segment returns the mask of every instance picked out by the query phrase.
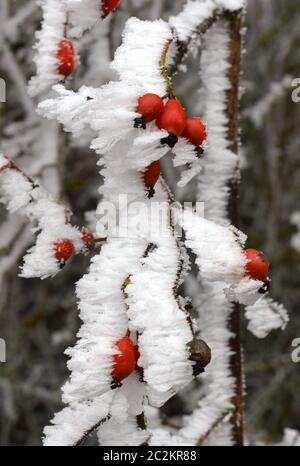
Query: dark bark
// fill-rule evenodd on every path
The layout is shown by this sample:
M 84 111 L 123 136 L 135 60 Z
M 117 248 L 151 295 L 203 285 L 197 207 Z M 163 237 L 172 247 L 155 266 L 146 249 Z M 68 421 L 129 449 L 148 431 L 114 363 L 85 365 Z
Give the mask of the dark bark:
M 239 92 L 240 78 L 241 56 L 241 29 L 242 23 L 241 14 L 229 18 L 230 41 L 229 45 L 230 53 L 229 59 L 230 63 L 230 67 L 228 75 L 231 86 L 227 94 L 228 137 L 229 142 L 228 147 L 234 153 L 238 154 L 239 138 Z M 234 303 L 229 325 L 232 336 L 230 340 L 230 347 L 232 354 L 230 361 L 230 365 L 231 373 L 235 381 L 235 394 L 231 402 L 235 408 L 231 420 L 233 432 L 234 446 L 243 446 L 243 371 L 242 364 L 241 331 L 240 306 L 238 303 Z M 229 207 L 229 214 L 231 222 L 234 226 L 238 227 L 239 223 L 238 218 L 238 180 L 236 176 L 230 187 L 231 189 Z

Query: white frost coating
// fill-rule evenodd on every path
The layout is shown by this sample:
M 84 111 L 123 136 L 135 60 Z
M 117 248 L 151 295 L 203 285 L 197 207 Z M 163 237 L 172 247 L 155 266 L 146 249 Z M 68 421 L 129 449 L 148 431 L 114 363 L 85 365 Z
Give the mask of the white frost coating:
M 101 19 L 102 14 L 101 7 L 101 0 L 65 0 L 68 13 L 69 31 L 68 30 L 70 37 L 80 37 L 84 31 L 89 29 L 93 27 L 97 21 Z
M 77 283 L 77 295 L 79 299 L 80 317 L 83 322 L 78 334 L 78 341 L 74 348 L 67 349 L 67 353 L 71 358 L 68 363 L 68 367 L 71 372 L 70 379 L 63 388 L 63 399 L 65 403 L 69 403 L 91 399 L 102 394 L 110 389 L 112 366 L 113 362 L 112 356 L 118 352 L 114 346 L 116 342 L 126 335 L 128 328 L 128 322 L 126 314 L 126 309 L 121 289 L 124 281 L 135 268 L 146 247 L 142 242 L 136 239 L 124 238 L 110 238 L 101 250 L 101 254 L 94 257 L 89 272 Z
M 152 125 L 148 125 L 147 130 L 136 130 L 133 126 L 134 119 L 140 115 L 135 112 L 138 97 L 147 92 L 153 92 L 161 95 L 165 95 L 165 84 L 160 72 L 159 59 L 166 44 L 172 37 L 169 25 L 162 20 L 153 22 L 139 20 L 133 17 L 127 23 L 122 44 L 117 51 L 112 66 L 119 74 L 120 81 L 107 84 L 98 89 L 84 86 L 76 93 L 66 90 L 63 86 L 59 85 L 54 88 L 60 97 L 46 100 L 39 105 L 39 110 L 42 115 L 51 119 L 58 119 L 64 126 L 67 131 L 72 131 L 77 137 L 88 126 L 99 136 L 92 141 L 91 148 L 100 154 L 108 153 L 120 140 L 124 142 L 127 137 L 132 136 L 132 141 L 136 138 L 132 151 L 136 151 L 134 157 L 144 161 L 142 168 L 147 166 L 147 161 L 161 158 L 169 149 L 159 144 L 160 139 L 166 135 L 165 131 L 160 131 Z M 149 156 L 146 160 L 138 153 L 137 149 L 145 149 Z
M 166 195 L 157 187 L 156 201 L 165 202 L 164 224 L 161 224 L 162 230 L 159 234 L 154 234 L 148 240 L 155 245 L 155 249 L 140 261 L 140 266 L 130 279 L 130 283 L 126 289 L 128 296 L 127 302 L 129 306 L 128 316 L 132 327 L 139 332 L 139 342 L 140 356 L 139 363 L 144 369 L 144 377 L 150 388 L 162 393 L 166 392 L 168 396 L 186 385 L 192 378 L 192 365 L 188 359 L 187 346 L 192 339 L 192 334 L 184 312 L 180 309 L 172 291 L 176 281 L 180 257 L 177 243 L 170 230 L 168 212 L 169 208 Z
M 216 2 L 213 0 L 206 0 L 202 1 L 196 0 L 188 0 L 184 8 L 180 14 L 176 16 L 170 18 L 169 22 L 171 26 L 175 28 L 177 34 L 180 41 L 187 41 L 196 31 L 200 24 L 206 20 L 212 17 L 216 10 Z
M 190 144 L 187 140 L 183 138 L 179 138 L 178 142 L 172 150 L 172 152 L 175 156 L 173 159 L 173 163 L 175 167 L 186 165 L 189 167 L 181 173 L 181 177 L 178 183 L 178 187 L 184 187 L 188 183 L 196 176 L 201 173 L 202 169 L 202 162 L 197 156 L 194 145 Z
M 39 232 L 36 243 L 28 252 L 24 259 L 24 263 L 20 275 L 27 278 L 32 277 L 37 277 L 44 278 L 55 275 L 59 270 L 59 265 L 54 255 L 53 246 L 56 241 L 63 239 L 68 239 L 74 244 L 75 254 L 82 250 L 84 245 L 81 238 L 81 233 L 79 229 L 69 224 L 70 212 L 63 206 L 54 201 L 51 195 L 38 185 L 29 180 L 16 168 L 11 168 L 9 165 L 10 161 L 0 154 L 0 194 L 1 200 L 7 207 L 10 212 L 17 212 L 28 218 L 33 224 L 33 232 Z
M 139 429 L 136 423 L 135 416 L 141 413 L 143 409 L 143 400 L 145 392 L 144 384 L 139 383 L 137 375 L 135 373 L 126 380 L 120 389 L 108 392 L 102 396 L 96 397 L 92 400 L 88 400 L 80 402 L 76 401 L 72 403 L 54 416 L 50 426 L 46 427 L 44 431 L 45 436 L 44 441 L 44 446 L 71 446 L 78 442 L 82 435 L 102 420 L 106 420 L 98 430 L 98 434 L 101 445 L 121 445 L 123 440 L 125 445 L 138 445 L 146 441 L 149 436 L 148 431 Z M 110 415 L 110 421 L 106 418 Z
M 204 384 L 204 391 L 205 395 L 200 401 L 197 408 L 191 416 L 185 418 L 185 424 L 180 433 L 184 438 L 189 440 L 193 446 L 208 430 L 213 424 L 221 419 L 232 408 L 231 401 L 234 391 L 234 381 L 231 376 L 229 366 L 230 351 L 228 347 L 228 342 L 231 335 L 227 327 L 228 320 L 231 312 L 231 305 L 225 297 L 223 290 L 225 284 L 221 282 L 211 285 L 208 282 L 202 281 L 203 293 L 198 304 L 199 314 L 199 326 L 201 329 L 201 336 L 211 348 L 213 357 L 211 362 L 207 368 L 205 373 L 200 377 Z M 224 445 L 230 445 L 231 441 L 228 435 L 224 439 Z
M 129 415 L 121 422 L 116 421 L 118 420 L 112 419 L 103 425 L 99 430 L 98 436 L 99 442 L 101 446 L 137 446 L 141 445 L 147 441 L 149 437 L 149 435 L 146 430 L 143 430 L 137 427 L 137 421 L 135 416 Z
M 223 227 L 194 214 L 191 210 L 185 209 L 183 217 L 183 221 L 182 225 L 186 233 L 186 244 L 196 255 L 196 262 L 200 271 L 200 276 L 211 282 L 218 281 L 222 281 L 229 284 L 237 284 L 244 277 L 246 261 L 240 241 L 243 245 L 246 238 L 236 230 L 233 230 L 229 227 Z
M 169 22 L 171 26 L 175 28 L 179 40 L 184 42 L 191 38 L 201 24 L 210 18 L 215 14 L 223 10 L 235 11 L 245 7 L 246 0 L 188 0 L 182 12 L 178 15 L 170 18 Z
M 284 436 L 282 441 L 274 446 L 298 446 L 299 448 L 300 444 L 300 433 L 293 429 L 288 428 L 284 429 Z
M 190 165 L 188 169 L 183 171 L 181 175 L 180 179 L 177 184 L 179 188 L 183 188 L 193 179 L 202 172 L 202 167 L 197 160 L 189 164 Z
M 41 102 L 38 107 L 38 113 L 50 119 L 54 119 L 63 124 L 66 131 L 71 131 L 75 136 L 79 137 L 85 128 L 89 126 L 89 108 L 91 104 L 87 97 L 88 97 L 86 88 L 81 88 L 79 92 L 75 93 L 74 91 L 65 89 L 64 85 L 58 84 L 52 87 L 57 95 L 54 99 L 47 99 Z
M 113 355 L 117 352 L 115 343 L 129 331 L 134 340 L 138 329 L 140 360 L 148 384 L 141 383 L 134 374 L 127 380 L 134 379 L 134 383 L 124 399 L 121 395 L 128 381 L 124 383 L 122 388 L 116 390 L 116 397 L 110 407 L 111 420 L 99 428 L 100 442 L 104 444 L 118 444 L 123 441 L 127 444 L 138 444 L 144 441 L 148 434 L 137 428 L 135 416 L 141 412 L 142 398 L 146 386 L 148 398 L 160 405 L 178 389 L 186 385 L 192 378 L 192 366 L 187 349 L 187 344 L 193 337 L 184 312 L 173 295 L 179 264 L 179 246 L 169 230 L 169 216 L 168 195 L 158 185 L 153 199 L 147 199 L 141 172 L 154 160 L 159 160 L 169 149 L 161 145 L 160 140 L 166 133 L 157 129 L 154 124 L 148 125 L 146 131 L 133 128 L 137 98 L 141 93 L 150 92 L 165 93 L 164 82 L 159 69 L 159 59 L 167 40 L 172 39 L 169 25 L 161 21 L 150 23 L 132 19 L 128 23 L 125 33 L 124 42 L 117 53 L 114 67 L 119 72 L 121 80 L 96 89 L 84 87 L 76 94 L 64 90 L 62 86 L 55 87 L 61 97 L 48 100 L 40 106 L 41 111 L 50 118 L 58 118 L 68 130 L 79 134 L 87 123 L 97 135 L 91 146 L 102 155 L 101 161 L 104 183 L 100 189 L 103 199 L 98 208 L 98 215 L 102 216 L 107 202 L 116 207 L 122 228 L 118 231 L 114 228 L 106 230 L 107 241 L 99 255 L 94 257 L 89 271 L 77 284 L 80 314 L 83 323 L 79 331 L 77 344 L 66 352 L 70 357 L 68 365 L 71 372 L 70 378 L 63 388 L 63 401 L 71 406 L 77 403 L 81 405 L 110 392 Z M 135 208 L 137 204 L 150 208 L 157 201 L 163 202 L 164 215 L 162 224 L 163 230 L 155 229 L 160 226 L 151 217 L 151 229 L 147 222 L 148 210 L 143 213 Z M 158 248 L 141 262 L 149 243 L 157 243 Z M 126 196 L 127 210 L 118 207 L 120 193 Z M 96 228 L 98 234 L 104 231 L 104 219 L 100 218 Z M 128 276 L 133 277 L 128 286 L 122 291 L 123 284 Z M 127 222 L 126 229 L 123 220 Z
M 228 149 L 227 135 L 226 98 L 226 91 L 231 87 L 227 75 L 229 67 L 228 58 L 229 54 L 228 47 L 227 28 L 221 24 L 213 27 L 207 34 L 206 47 L 202 53 L 201 66 L 201 75 L 203 82 L 205 101 L 204 119 L 207 125 L 208 133 L 207 141 L 208 145 L 203 163 L 204 175 L 199 177 L 198 196 L 198 200 L 205 202 L 205 213 L 206 218 L 225 225 L 229 223 L 227 216 L 227 209 L 229 197 L 229 183 L 237 173 L 238 157 Z
M 235 11 L 239 10 L 245 7 L 246 5 L 246 1 L 248 0 L 214 0 L 217 6 L 224 9 L 224 10 Z
M 114 396 L 113 392 L 110 392 L 101 397 L 97 397 L 92 401 L 87 401 L 83 403 L 76 402 L 65 408 L 60 412 L 56 414 L 51 422 L 52 425 L 49 426 L 44 429 L 44 446 L 72 446 L 82 437 L 83 433 L 87 431 L 102 419 L 104 419 L 109 413 L 110 407 Z
M 276 302 L 272 299 L 268 297 L 261 297 L 254 305 L 246 307 L 246 317 L 249 321 L 248 327 L 247 327 L 250 332 L 258 338 L 265 338 L 273 330 L 280 329 L 284 330 L 289 322 L 288 312 L 283 305 Z
M 42 29 L 36 33 L 37 40 L 36 53 L 34 60 L 36 64 L 37 70 L 36 76 L 32 77 L 29 83 L 29 92 L 31 96 L 35 96 L 51 88 L 51 85 L 59 81 L 62 77 L 57 70 L 59 64 L 56 55 L 59 43 L 64 37 L 64 29 L 66 21 L 66 0 L 41 0 L 40 2 L 43 12 L 43 16 Z
M 162 78 L 158 64 L 164 48 L 169 41 L 172 40 L 172 33 L 169 24 L 161 20 L 151 21 L 141 21 L 136 18 L 132 18 L 127 21 L 123 35 L 123 43 L 116 52 L 114 60 L 110 66 L 119 73 L 120 78 L 124 83 L 135 86 L 139 86 L 142 90 L 141 93 L 150 92 L 155 93 L 161 96 L 165 95 L 165 84 Z
M 140 383 L 136 374 L 132 374 L 129 378 L 125 380 L 123 386 L 116 394 L 110 410 L 111 419 L 100 427 L 98 431 L 98 437 L 100 445 L 105 446 L 137 446 L 142 444 L 148 440 L 149 436 L 148 431 L 138 427 L 137 422 L 137 416 L 143 412 L 143 405 L 145 393 L 145 385 Z
M 208 131 L 208 145 L 203 163 L 204 172 L 199 175 L 198 193 L 197 200 L 205 202 L 205 218 L 227 227 L 229 223 L 227 208 L 229 196 L 228 183 L 234 176 L 237 165 L 237 156 L 227 149 L 228 143 L 227 139 L 226 92 L 229 87 L 227 72 L 229 68 L 228 59 L 228 43 L 229 39 L 227 27 L 221 22 L 211 28 L 205 37 L 205 48 L 202 53 L 201 62 L 201 77 L 203 82 L 204 116 Z M 234 393 L 234 382 L 229 368 L 231 352 L 229 346 L 230 332 L 228 328 L 228 323 L 232 310 L 232 305 L 228 300 L 224 291 L 228 286 L 228 280 L 211 283 L 207 280 L 205 275 L 199 274 L 200 297 L 197 307 L 199 318 L 198 323 L 201 330 L 201 336 L 211 348 L 213 357 L 203 377 L 205 395 L 200 401 L 198 407 L 191 416 L 185 418 L 185 424 L 180 434 L 194 444 L 228 413 L 231 408 L 231 400 Z M 232 441 L 230 427 L 225 423 L 218 428 L 217 436 L 222 439 L 223 445 L 231 445 Z M 228 261 L 237 260 L 239 274 L 241 274 L 242 261 L 241 252 L 234 252 L 239 247 L 237 243 L 233 248 L 233 258 Z M 237 239 L 244 245 L 245 236 Z M 226 266 L 223 270 L 223 276 L 226 280 Z M 202 266 L 199 260 L 200 271 Z M 208 438 L 207 443 L 212 439 Z
M 151 437 L 149 442 L 149 446 L 192 446 L 192 443 L 189 442 L 185 439 L 179 435 L 173 434 L 168 430 L 163 428 L 156 428 L 158 429 L 153 429 L 151 432 Z
M 137 130 L 133 125 L 134 119 L 139 116 L 135 111 L 139 88 L 119 82 L 112 82 L 99 89 L 83 86 L 77 93 L 66 90 L 61 84 L 53 87 L 58 95 L 56 98 L 44 100 L 39 106 L 39 112 L 44 116 L 50 119 L 58 119 L 64 126 L 66 131 L 70 131 L 79 138 L 86 128 L 90 128 L 97 136 L 92 140 L 91 148 L 101 155 L 111 151 L 119 142 L 118 150 L 125 151 L 124 146 L 129 152 L 126 157 L 130 160 L 131 168 L 143 169 L 153 161 L 159 159 L 169 151 L 168 147 L 160 144 L 160 140 L 168 134 L 166 132 L 158 130 L 154 123 L 148 124 L 146 130 Z M 126 172 L 128 168 L 128 161 L 124 164 L 125 155 L 121 162 Z M 114 165 L 121 170 L 120 160 Z
M 230 288 L 225 289 L 225 293 L 227 297 L 227 299 L 233 302 L 238 302 L 244 305 L 253 305 L 261 296 L 259 290 L 264 287 L 264 282 L 259 281 L 251 279 L 252 278 L 245 276 L 240 282 L 236 284 L 232 284 Z

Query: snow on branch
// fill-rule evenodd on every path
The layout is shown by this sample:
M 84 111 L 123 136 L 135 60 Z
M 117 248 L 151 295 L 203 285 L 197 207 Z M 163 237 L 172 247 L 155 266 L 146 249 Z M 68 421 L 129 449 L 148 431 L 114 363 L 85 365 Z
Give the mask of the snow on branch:
M 57 57 L 58 45 L 64 37 L 65 26 L 67 21 L 67 17 L 66 0 L 41 0 L 41 5 L 43 12 L 43 16 L 42 29 L 36 33 L 37 40 L 36 49 L 36 54 L 34 59 L 37 69 L 37 74 L 31 80 L 29 84 L 29 92 L 33 97 L 50 89 L 51 85 L 63 78 L 58 71 L 59 61 Z
M 158 187 L 155 197 L 157 202 L 161 197 L 161 202 L 164 206 L 165 214 L 161 210 L 157 215 L 163 215 L 165 223 L 159 236 L 155 234 L 151 240 L 153 247 L 141 261 L 136 273 L 132 275 L 126 288 L 129 320 L 132 327 L 137 331 L 140 353 L 139 363 L 144 369 L 144 379 L 149 385 L 149 396 L 152 403 L 159 406 L 163 403 L 178 390 L 192 380 L 192 364 L 189 360 L 188 343 L 192 340 L 193 336 L 186 314 L 181 308 L 176 296 L 178 275 L 179 279 L 183 279 L 185 270 L 181 271 L 181 252 L 176 239 L 172 234 L 169 217 L 169 207 L 166 195 L 162 189 Z
M 226 102 L 226 93 L 230 88 L 230 83 L 228 78 L 229 64 L 228 33 L 226 28 L 218 26 L 213 28 L 213 32 L 208 34 L 209 40 L 202 55 L 201 64 L 201 77 L 203 84 L 203 95 L 205 95 L 205 103 L 204 118 L 207 124 L 208 130 L 208 146 L 203 166 L 205 172 L 205 176 L 199 176 L 198 195 L 199 199 L 205 203 L 205 212 L 206 218 L 225 225 L 229 223 L 227 209 L 229 201 L 230 190 L 229 185 L 238 174 L 237 168 L 238 164 L 238 156 L 228 149 L 227 129 Z
M 195 0 L 188 0 L 184 8 L 180 14 L 176 16 L 170 18 L 169 22 L 171 26 L 175 29 L 179 40 L 185 42 L 189 40 L 191 36 L 195 33 L 201 24 L 210 19 L 216 14 L 217 10 L 217 6 L 215 0 L 207 0 L 203 1 Z
M 222 281 L 229 284 L 238 283 L 245 275 L 245 269 L 246 261 L 242 247 L 245 244 L 246 236 L 232 227 L 224 227 L 198 216 L 190 210 L 186 209 L 184 210 L 182 225 L 186 233 L 186 244 L 196 255 L 196 262 L 199 268 L 202 277 L 211 282 Z
M 175 28 L 179 41 L 184 42 L 188 41 L 195 32 L 207 32 L 201 28 L 207 24 L 209 28 L 210 22 L 220 18 L 224 12 L 237 12 L 245 7 L 245 0 L 188 0 L 181 13 L 176 16 L 170 18 L 169 23 Z
M 243 252 L 246 237 L 236 229 L 229 226 L 228 209 L 231 182 L 238 178 L 238 156 L 230 149 L 227 93 L 231 85 L 229 78 L 229 28 L 225 22 L 211 27 L 220 13 L 238 11 L 245 5 L 243 0 L 189 0 L 182 14 L 167 23 L 161 20 L 150 22 L 132 18 L 127 21 L 122 41 L 111 66 L 120 79 L 98 88 L 84 86 L 77 92 L 69 91 L 61 84 L 54 87 L 54 96 L 39 104 L 39 113 L 50 119 L 57 119 L 69 131 L 78 137 L 88 129 L 92 131 L 91 147 L 100 155 L 99 164 L 104 181 L 99 191 L 102 199 L 98 206 L 97 234 L 107 239 L 99 254 L 93 257 L 89 270 L 77 284 L 76 290 L 82 323 L 75 346 L 66 350 L 70 376 L 63 388 L 63 400 L 66 406 L 45 430 L 45 445 L 79 445 L 96 429 L 101 445 L 138 445 L 148 440 L 149 432 L 142 421 L 145 405 L 160 406 L 193 379 L 195 366 L 191 360 L 190 344 L 194 337 L 194 328 L 178 290 L 189 270 L 186 248 L 191 248 L 196 255 L 201 293 L 197 308 L 199 330 L 213 351 L 213 360 L 204 377 L 204 395 L 194 413 L 185 419 L 184 426 L 174 438 L 169 432 L 164 437 L 183 444 L 201 444 L 214 438 L 228 445 L 232 443 L 229 421 L 234 407 L 235 383 L 230 370 L 231 349 L 229 344 L 232 334 L 228 326 L 233 300 L 251 305 L 260 297 L 259 291 L 264 283 L 251 279 L 245 272 L 246 261 Z M 199 176 L 199 200 L 204 201 L 207 219 L 198 218 L 192 211 L 186 211 L 182 225 L 186 234 L 186 244 L 182 245 L 177 236 L 171 213 L 171 196 L 162 179 L 149 194 L 144 183 L 144 173 L 151 162 L 158 162 L 170 149 L 163 141 L 170 135 L 152 122 L 137 128 L 137 101 L 146 93 L 155 93 L 162 98 L 174 96 L 167 65 L 174 40 L 189 42 L 195 31 L 204 32 L 210 27 L 201 60 L 205 100 L 205 117 L 208 128 L 208 143 L 205 161 L 197 159 L 194 146 L 181 137 L 173 151 L 175 166 L 190 164 L 179 183 L 184 186 L 195 174 Z M 81 232 L 69 224 L 69 216 L 38 188 L 17 171 L 22 187 L 11 207 L 25 208 L 41 230 L 37 243 L 23 269 L 24 274 L 44 268 L 43 277 L 56 272 L 58 267 L 53 257 L 53 242 L 58 231 L 74 243 L 76 252 L 82 248 Z M 58 81 L 55 45 L 64 32 L 64 21 L 68 22 L 70 35 L 79 36 L 95 22 L 94 2 L 90 0 L 65 0 L 60 3 L 60 15 L 55 19 L 52 11 L 58 0 L 49 0 L 44 3 L 45 19 L 38 48 L 40 54 L 45 39 L 46 53 L 44 67 L 49 67 L 52 84 Z M 128 375 L 118 378 L 114 376 L 115 361 L 122 352 L 116 344 L 125 338 L 129 339 L 137 362 Z M 10 199 L 9 182 L 4 182 L 4 199 Z M 57 269 L 48 271 L 50 253 Z M 119 203 L 121 195 L 126 197 L 126 208 Z M 45 212 L 53 212 L 53 221 L 46 218 Z M 47 260 L 41 266 L 38 252 Z M 41 81 L 34 84 L 40 92 L 42 86 Z
M 285 430 L 284 428 L 284 434 L 283 438 L 281 442 L 275 445 L 276 446 L 300 446 L 300 434 L 299 432 L 295 430 L 290 428 L 286 428 Z
M 96 425 L 101 420 L 106 418 L 109 414 L 109 408 L 114 394 L 107 394 L 106 397 L 99 397 L 85 403 L 74 403 L 74 405 L 67 407 L 57 414 L 52 421 L 52 425 L 44 429 L 45 438 L 44 443 L 45 446 L 59 446 L 63 445 L 70 446 L 75 445 L 85 432 L 89 431 L 91 427 Z
M 66 0 L 66 4 L 68 13 L 69 31 L 69 35 L 72 37 L 80 37 L 84 31 L 89 29 L 93 27 L 96 22 L 100 20 L 102 14 L 101 9 L 101 0 Z
M 76 48 L 74 43 L 70 38 L 79 39 L 85 30 L 90 29 L 97 21 L 102 19 L 114 10 L 110 8 L 106 9 L 100 0 L 41 0 L 40 3 L 43 13 L 43 17 L 41 30 L 36 33 L 37 41 L 35 46 L 36 52 L 34 59 L 37 69 L 36 76 L 33 76 L 29 83 L 29 92 L 31 96 L 36 96 L 50 90 L 52 85 L 61 81 L 63 82 L 72 74 L 80 60 L 79 56 L 76 53 Z
M 111 67 L 118 72 L 121 81 L 129 85 L 137 86 L 145 92 L 152 92 L 162 96 L 165 94 L 165 83 L 162 77 L 161 70 L 159 66 L 160 58 L 167 43 L 173 39 L 172 31 L 168 23 L 162 20 L 152 21 L 141 21 L 136 18 L 130 18 L 127 22 L 124 31 L 122 44 L 116 52 L 114 61 L 112 62 Z M 147 60 L 144 59 L 147 52 Z
M 273 330 L 279 329 L 284 330 L 289 322 L 288 312 L 283 305 L 276 302 L 272 299 L 268 297 L 261 297 L 256 303 L 251 306 L 246 306 L 246 318 L 249 320 L 248 329 L 252 334 L 258 338 L 265 338 Z
M 208 442 L 214 439 L 214 444 L 232 445 L 231 427 L 229 421 L 233 408 L 232 401 L 235 391 L 235 382 L 231 374 L 230 365 L 231 350 L 229 346 L 231 334 L 228 324 L 232 310 L 232 305 L 228 296 L 223 292 L 235 289 L 245 280 L 249 283 L 254 282 L 247 277 L 243 278 L 243 263 L 242 246 L 245 241 L 245 237 L 229 227 L 228 211 L 229 195 L 229 184 L 237 174 L 237 156 L 229 148 L 228 134 L 227 91 L 231 88 L 228 77 L 229 67 L 229 29 L 226 21 L 220 21 L 217 25 L 213 25 L 204 38 L 204 47 L 201 57 L 201 78 L 203 87 L 204 107 L 204 117 L 208 130 L 208 145 L 203 163 L 203 170 L 198 177 L 198 200 L 204 203 L 205 219 L 194 219 L 203 235 L 195 235 L 192 221 L 186 223 L 185 229 L 190 247 L 194 249 L 198 255 L 197 262 L 200 271 L 199 278 L 200 296 L 197 303 L 198 321 L 201 336 L 210 346 L 214 357 L 204 376 L 204 395 L 193 414 L 185 418 L 184 426 L 179 433 L 192 444 L 197 444 L 203 437 Z M 227 414 L 226 421 L 219 425 L 219 420 Z M 214 259 L 211 264 L 208 257 L 211 253 Z M 207 251 L 202 247 L 208 243 Z M 216 430 L 213 426 L 220 426 Z M 220 225 L 219 230 L 216 225 Z
M 75 254 L 85 250 L 85 245 L 82 238 L 82 231 L 70 224 L 71 212 L 63 206 L 54 201 L 51 195 L 26 175 L 11 161 L 0 154 L 0 188 L 1 202 L 7 206 L 8 210 L 12 213 L 17 212 L 27 217 L 30 221 L 34 223 L 33 231 L 38 233 L 36 244 L 30 249 L 25 257 L 21 272 L 21 276 L 28 278 L 33 277 L 45 278 L 54 275 L 59 272 L 60 268 L 59 262 L 55 256 L 54 245 L 61 240 L 68 240 L 73 244 Z
M 147 394 L 153 404 L 160 405 L 180 388 L 186 385 L 192 378 L 192 366 L 188 345 L 193 336 L 185 311 L 181 309 L 177 300 L 177 283 L 181 275 L 181 254 L 170 223 L 170 210 L 168 193 L 158 187 L 153 198 L 147 198 L 143 181 L 143 171 L 152 161 L 160 159 L 169 149 L 160 140 L 168 134 L 150 123 L 145 130 L 134 128 L 135 110 L 138 97 L 146 92 L 165 93 L 165 82 L 162 76 L 159 63 L 166 42 L 173 37 L 168 24 L 162 21 L 149 22 L 130 19 L 127 24 L 122 44 L 117 53 L 113 66 L 119 73 L 120 81 L 111 83 L 98 89 L 82 88 L 78 94 L 66 92 L 62 87 L 56 88 L 61 96 L 57 99 L 49 99 L 40 106 L 40 110 L 48 117 L 61 119 L 68 130 L 75 132 L 87 122 L 97 135 L 91 146 L 103 156 L 100 160 L 104 182 L 100 189 L 103 199 L 98 208 L 97 233 L 102 235 L 105 227 L 101 214 L 107 205 L 115 206 L 118 212 L 120 231 L 113 227 L 106 231 L 107 240 L 100 253 L 93 258 L 89 272 L 77 284 L 80 314 L 83 323 L 79 332 L 77 344 L 66 352 L 70 357 L 68 364 L 72 376 L 63 388 L 63 400 L 68 405 L 58 418 L 63 432 L 67 427 L 67 419 L 68 407 L 73 411 L 88 409 L 88 401 L 101 397 L 104 403 L 111 404 L 108 394 L 116 392 L 114 400 L 122 399 L 122 409 L 113 409 L 114 403 L 105 411 L 110 413 L 110 419 L 99 428 L 100 443 L 125 441 L 128 434 L 128 444 L 140 444 L 149 435 L 138 424 L 133 416 L 141 415 L 143 405 L 142 401 Z M 139 364 L 145 384 L 135 372 L 122 383 L 116 384 L 112 381 L 113 360 L 118 351 L 116 343 L 127 334 L 139 345 Z M 56 427 L 47 427 L 45 444 L 54 444 Z M 127 195 L 128 205 L 126 210 L 118 208 L 119 195 Z M 154 212 L 157 204 L 163 206 L 157 218 L 148 217 L 149 211 Z M 150 244 L 156 245 L 152 251 L 145 255 Z M 82 103 L 86 113 L 75 109 Z M 141 33 L 143 37 L 141 48 L 137 47 Z M 123 392 L 131 384 L 124 400 Z M 160 222 L 160 214 L 164 220 Z

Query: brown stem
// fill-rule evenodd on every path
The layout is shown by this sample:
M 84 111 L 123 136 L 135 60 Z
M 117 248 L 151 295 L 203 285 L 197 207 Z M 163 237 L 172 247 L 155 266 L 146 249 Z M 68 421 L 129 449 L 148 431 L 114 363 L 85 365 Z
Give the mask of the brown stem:
M 72 445 L 76 447 L 79 446 L 80 446 L 85 442 L 87 438 L 91 435 L 102 425 L 109 420 L 110 420 L 111 416 L 109 413 L 107 416 L 99 421 L 84 433 L 82 437 L 75 443 Z
M 168 98 L 175 98 L 175 93 L 172 85 L 172 81 L 170 76 L 166 67 L 166 60 L 169 49 L 171 44 L 172 44 L 172 40 L 168 40 L 163 50 L 162 54 L 160 58 L 159 63 L 161 74 L 165 82 L 166 86 L 166 93 Z
M 188 40 L 184 42 L 180 41 L 177 41 L 177 52 L 172 64 L 169 68 L 169 75 L 175 75 L 178 71 L 180 66 L 183 62 L 187 55 L 189 50 L 189 46 L 190 46 L 195 35 L 194 33 Z M 201 23 L 194 32 L 200 36 L 206 33 L 215 22 L 223 17 L 224 13 L 219 13 L 216 11 L 211 17 Z
M 202 446 L 205 441 L 209 436 L 223 421 L 228 414 L 229 413 L 225 413 L 215 421 L 211 426 L 198 440 L 196 444 L 196 446 Z
M 227 93 L 227 106 L 228 128 L 228 148 L 237 155 L 239 142 L 239 91 L 240 79 L 241 57 L 241 47 L 242 43 L 241 34 L 241 27 L 242 25 L 241 14 L 237 14 L 229 18 L 229 32 L 230 36 L 229 49 L 230 53 L 229 58 L 230 67 L 228 75 L 231 86 Z M 231 421 L 235 446 L 243 446 L 243 378 L 242 361 L 241 336 L 240 307 L 238 303 L 234 303 L 232 312 L 230 317 L 229 326 L 232 336 L 230 340 L 230 347 L 232 354 L 230 361 L 230 369 L 235 382 L 235 393 L 232 402 L 235 408 Z M 229 212 L 231 223 L 238 228 L 238 180 L 235 176 L 230 185 Z

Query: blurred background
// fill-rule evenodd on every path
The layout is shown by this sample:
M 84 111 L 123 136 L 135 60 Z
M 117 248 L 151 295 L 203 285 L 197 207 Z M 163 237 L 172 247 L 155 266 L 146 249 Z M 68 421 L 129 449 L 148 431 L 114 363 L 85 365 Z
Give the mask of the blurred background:
M 260 249 L 267 253 L 271 261 L 272 297 L 283 303 L 290 312 L 290 323 L 284 332 L 276 331 L 264 340 L 258 340 L 249 333 L 243 322 L 243 343 L 247 386 L 246 409 L 246 429 L 249 441 L 277 442 L 281 439 L 285 426 L 300 430 L 300 365 L 291 361 L 292 341 L 300 335 L 300 278 L 300 242 L 297 238 L 297 212 L 300 208 L 300 104 L 292 101 L 292 80 L 300 76 L 300 0 L 250 0 L 245 24 L 245 49 L 242 82 L 243 94 L 241 114 L 242 138 L 241 154 L 242 170 L 239 205 L 241 228 L 249 237 L 248 246 Z M 29 226 L 21 216 L 8 216 L 0 205 L 0 337 L 7 342 L 7 363 L 0 363 L 0 445 L 40 445 L 42 430 L 54 413 L 61 408 L 60 388 L 67 377 L 65 348 L 75 342 L 75 336 L 80 324 L 74 294 L 74 285 L 86 270 L 90 259 L 78 256 L 56 278 L 43 281 L 22 279 L 17 276 L 24 252 L 34 242 Z M 7 103 L 0 103 L 0 150 L 15 161 L 30 175 L 36 178 L 60 200 L 68 204 L 74 213 L 74 222 L 80 224 L 93 223 L 94 213 L 98 200 L 97 190 L 101 181 L 96 168 L 96 155 L 88 149 L 88 140 L 74 141 L 55 123 L 43 120 L 35 112 L 36 103 L 26 93 L 26 83 L 35 71 L 32 59 L 36 30 L 40 28 L 41 11 L 32 0 L 0 0 L 0 77 L 7 82 Z M 185 0 L 123 0 L 119 11 L 86 34 L 78 45 L 82 62 L 69 86 L 75 89 L 83 84 L 99 86 L 115 77 L 108 66 L 121 40 L 121 33 L 128 16 L 136 16 L 142 19 L 167 18 L 182 8 Z M 202 107 L 197 100 L 200 85 L 198 56 L 188 59 L 188 72 L 177 76 L 174 82 L 178 95 L 192 115 Z M 188 412 L 191 408 L 184 395 L 178 396 L 164 409 L 170 416 Z M 192 182 L 187 189 L 175 192 L 179 200 L 194 200 L 195 187 Z M 164 169 L 166 178 L 175 191 L 176 175 L 165 162 Z

